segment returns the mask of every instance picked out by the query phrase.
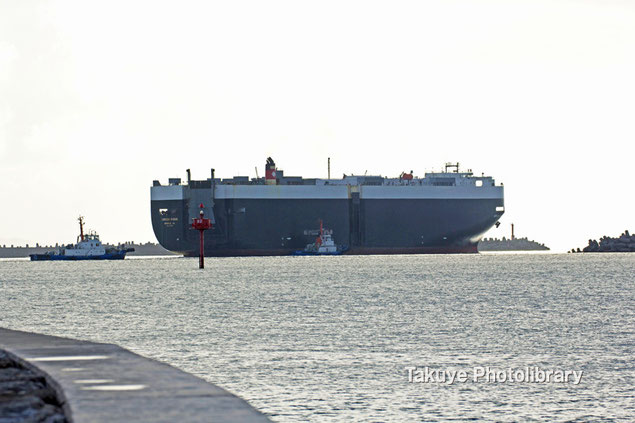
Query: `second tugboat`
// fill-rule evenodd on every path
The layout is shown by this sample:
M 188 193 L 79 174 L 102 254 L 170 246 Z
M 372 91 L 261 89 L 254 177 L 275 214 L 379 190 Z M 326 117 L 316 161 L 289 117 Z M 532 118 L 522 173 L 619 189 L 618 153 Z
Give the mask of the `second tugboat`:
M 341 255 L 348 248 L 336 245 L 332 237 L 333 230 L 324 229 L 322 220 L 320 220 L 320 227 L 319 234 L 314 243 L 308 244 L 304 250 L 299 250 L 294 252 L 293 255 Z
M 85 235 L 83 229 L 84 219 L 81 215 L 78 219 L 80 227 L 80 235 L 78 236 L 77 245 L 69 244 L 64 247 L 59 248 L 58 251 L 53 251 L 42 254 L 30 254 L 31 261 L 58 260 L 116 260 L 124 259 L 127 252 L 134 251 L 134 248 L 106 248 L 99 239 L 99 235 L 93 231 Z

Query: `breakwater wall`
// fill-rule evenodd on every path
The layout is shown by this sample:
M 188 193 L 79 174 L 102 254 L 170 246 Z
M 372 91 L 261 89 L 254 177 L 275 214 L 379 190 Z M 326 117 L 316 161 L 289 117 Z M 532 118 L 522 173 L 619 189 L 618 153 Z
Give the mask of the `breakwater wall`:
M 485 251 L 546 251 L 550 250 L 547 246 L 527 238 L 520 238 L 506 239 L 504 236 L 502 239 L 492 238 L 485 238 L 478 242 L 478 252 Z
M 31 333 L 0 328 L 0 349 L 11 361 L 7 359 L 5 367 L 17 367 L 13 376 L 21 369 L 31 371 L 30 376 L 43 383 L 40 390 L 49 401 L 40 400 L 55 419 L 51 423 L 149 422 L 269 422 L 268 418 L 240 398 L 217 386 L 163 363 L 140 356 L 116 345 L 97 343 Z M 5 410 L 0 406 L 0 421 L 10 421 L 7 410 L 16 405 L 23 390 L 17 390 L 18 395 L 6 396 Z

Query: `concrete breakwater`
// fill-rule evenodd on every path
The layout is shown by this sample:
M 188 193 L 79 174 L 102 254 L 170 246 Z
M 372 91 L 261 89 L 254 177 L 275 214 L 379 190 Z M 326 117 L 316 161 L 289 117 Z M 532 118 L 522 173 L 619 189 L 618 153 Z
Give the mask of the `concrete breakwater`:
M 0 349 L 7 353 L 4 360 L 5 372 L 8 385 L 0 384 L 0 421 L 13 423 L 24 422 L 69 423 L 134 422 L 266 422 L 270 420 L 240 398 L 210 383 L 163 363 L 142 357 L 116 345 L 96 343 L 5 329 L 0 328 Z M 41 420 L 34 417 L 36 412 L 42 412 Z M 26 390 L 29 385 L 33 391 Z
M 605 236 L 600 238 L 599 242 L 595 240 L 589 240 L 588 245 L 581 250 L 578 247 L 577 250 L 573 249 L 570 252 L 574 253 L 579 252 L 635 252 L 635 235 L 631 235 L 627 229 L 620 237 L 611 237 Z

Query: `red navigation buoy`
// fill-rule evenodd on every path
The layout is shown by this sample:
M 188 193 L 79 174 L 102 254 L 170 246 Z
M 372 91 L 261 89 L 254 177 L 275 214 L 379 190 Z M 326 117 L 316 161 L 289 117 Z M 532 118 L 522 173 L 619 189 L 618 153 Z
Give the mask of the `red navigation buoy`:
M 202 269 L 204 268 L 204 231 L 209 229 L 212 227 L 211 220 L 204 217 L 204 212 L 203 210 L 204 206 L 201 202 L 200 207 L 200 218 L 193 218 L 192 227 L 200 232 L 200 243 L 199 268 Z

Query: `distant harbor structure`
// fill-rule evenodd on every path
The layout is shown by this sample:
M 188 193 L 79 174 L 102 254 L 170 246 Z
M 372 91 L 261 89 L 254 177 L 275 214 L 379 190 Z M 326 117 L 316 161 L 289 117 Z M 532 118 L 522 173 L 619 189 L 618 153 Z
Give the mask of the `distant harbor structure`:
M 543 244 L 529 239 L 527 237 L 517 238 L 514 231 L 514 225 L 512 222 L 511 227 L 511 238 L 507 240 L 504 236 L 502 239 L 494 238 L 483 238 L 478 244 L 478 252 L 491 251 L 549 251 L 550 249 Z
M 603 236 L 599 241 L 590 239 L 587 246 L 582 249 L 579 248 L 570 250 L 571 253 L 588 252 L 635 252 L 635 235 L 631 235 L 627 229 L 618 237 L 613 237 Z

